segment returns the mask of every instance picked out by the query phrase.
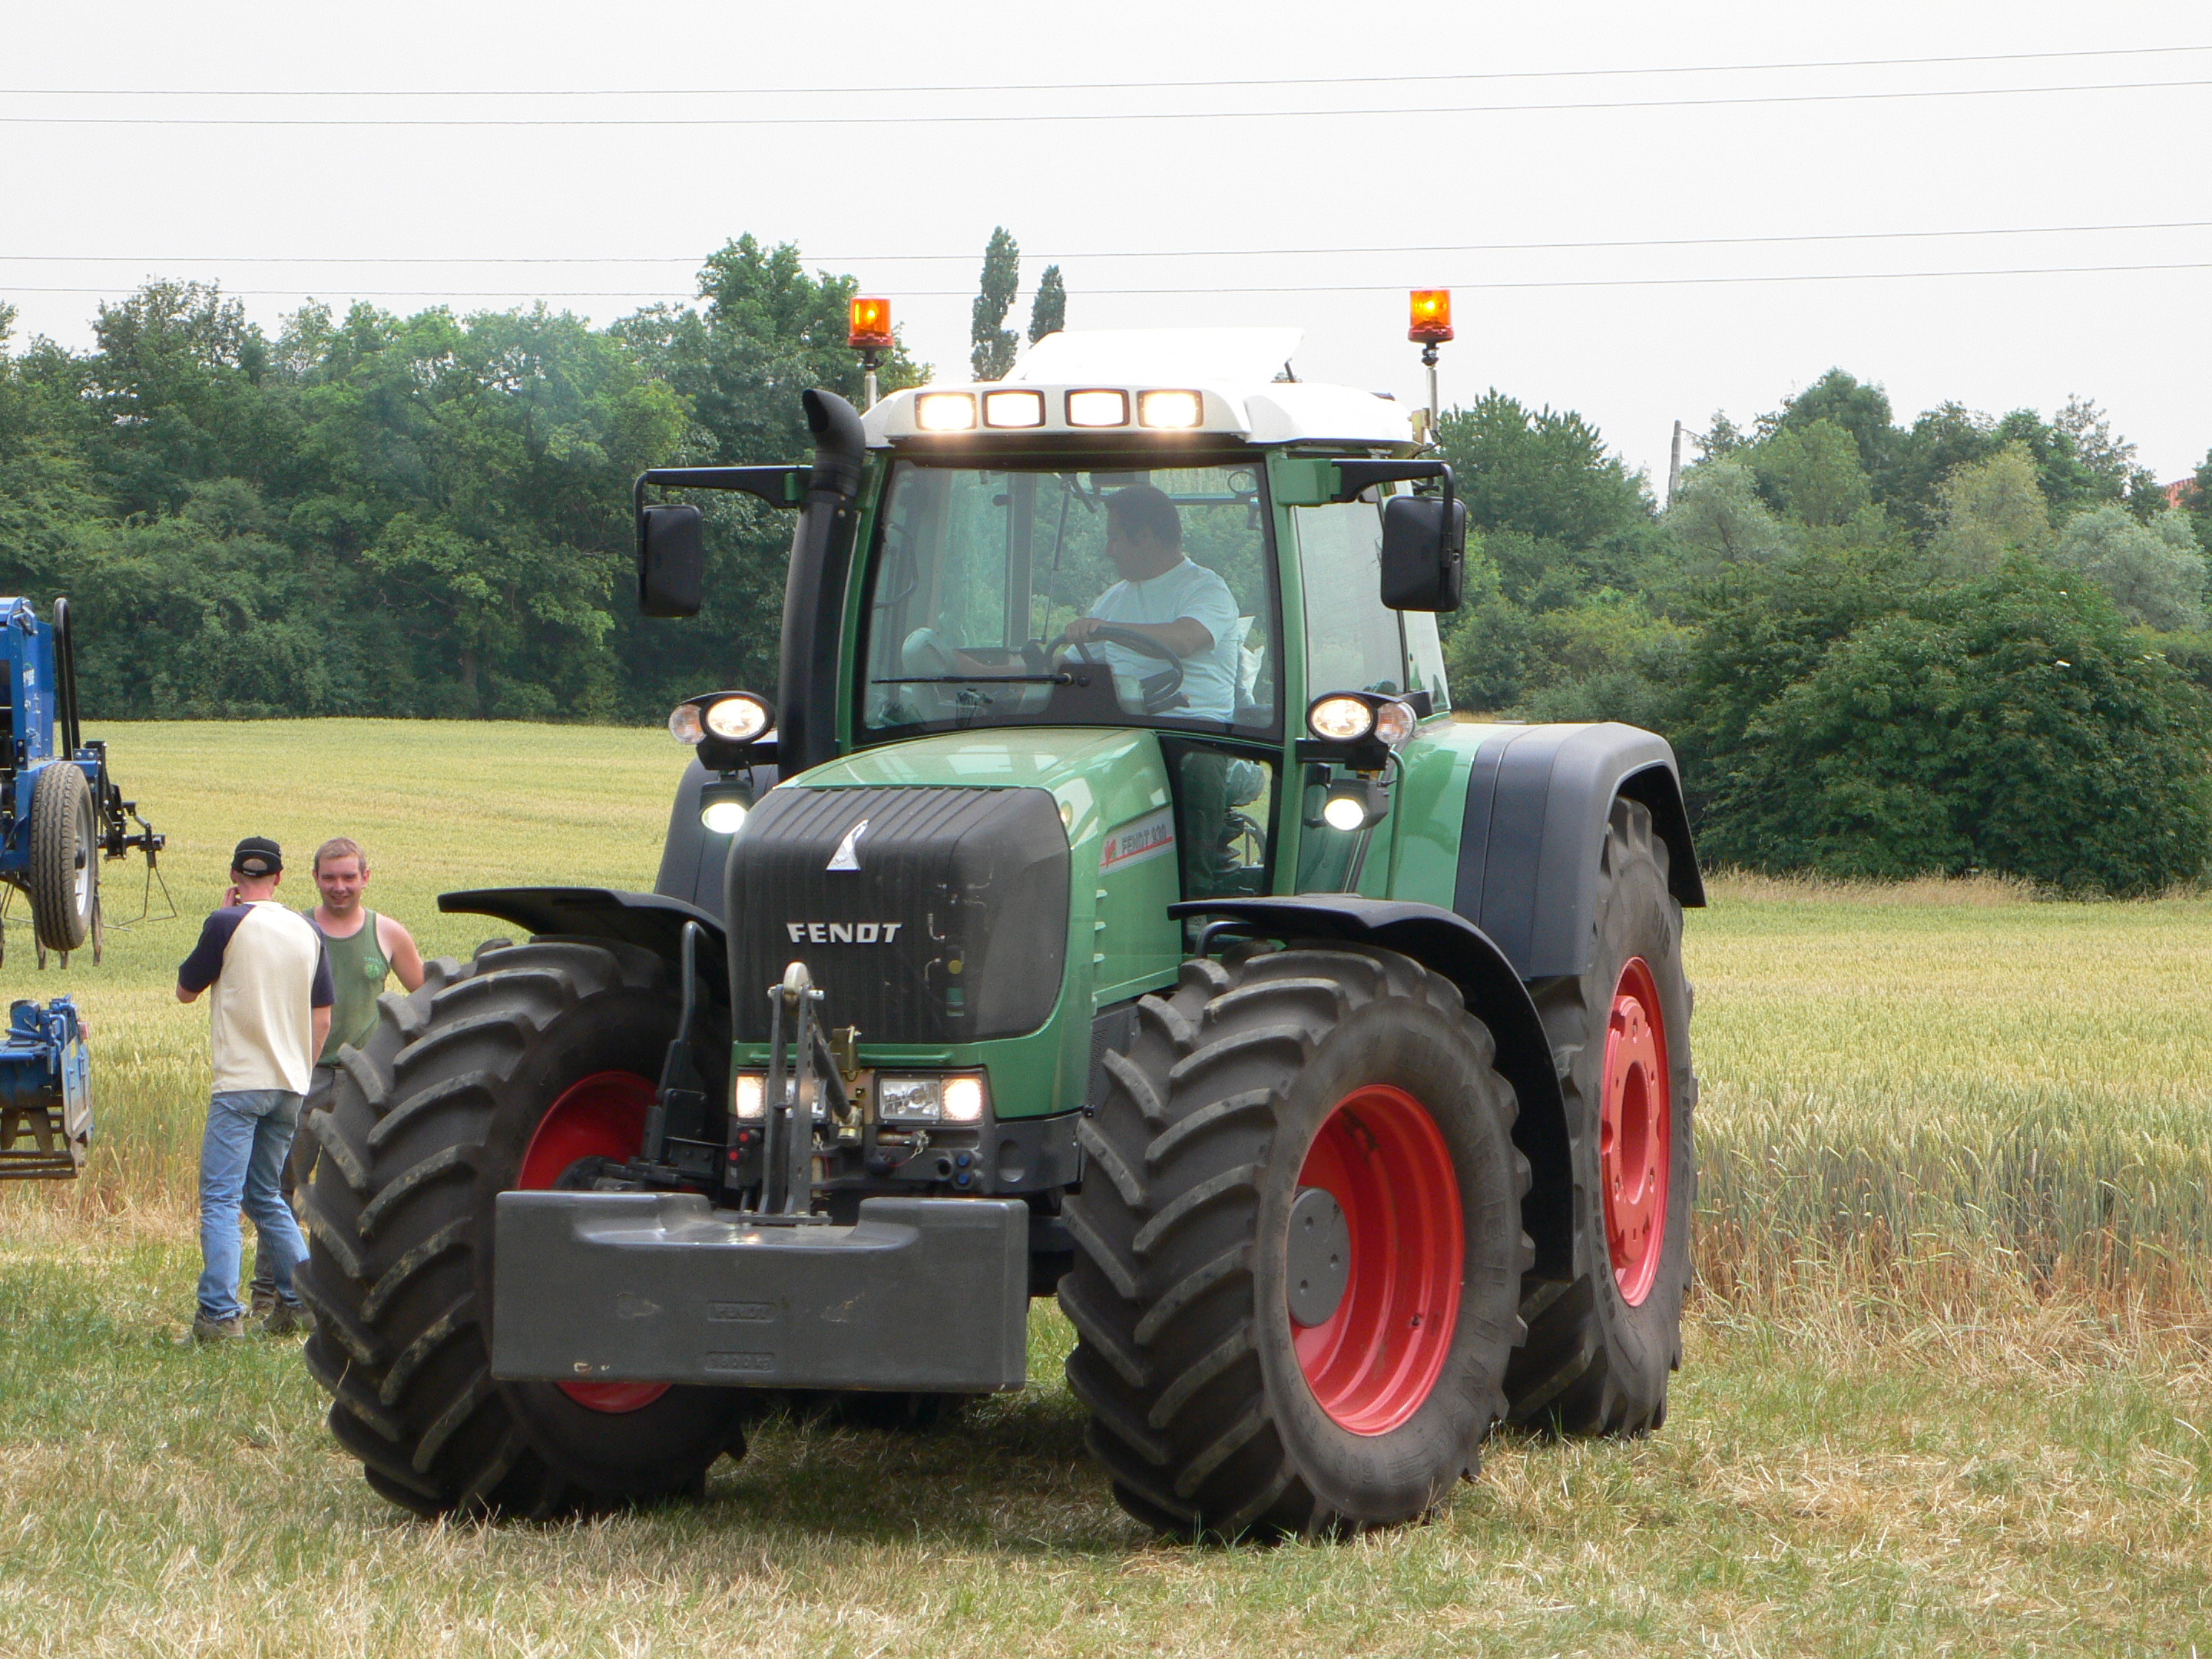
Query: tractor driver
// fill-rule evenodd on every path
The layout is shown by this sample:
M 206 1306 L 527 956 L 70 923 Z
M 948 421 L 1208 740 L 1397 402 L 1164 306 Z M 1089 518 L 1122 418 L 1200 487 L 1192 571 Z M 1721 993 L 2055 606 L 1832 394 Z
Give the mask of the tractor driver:
M 1171 651 L 1182 666 L 1182 705 L 1166 712 L 1182 717 L 1230 722 L 1234 717 L 1238 677 L 1236 599 L 1221 575 L 1183 555 L 1181 519 L 1173 500 L 1155 486 L 1139 483 L 1106 496 L 1107 555 L 1121 578 L 1064 630 L 1070 641 L 1084 641 L 1103 625 L 1146 636 Z M 1120 679 L 1141 680 L 1162 671 L 1162 659 L 1105 640 L 1097 646 Z
M 1182 705 L 1165 713 L 1227 724 L 1234 719 L 1239 667 L 1238 605 L 1224 578 L 1182 554 L 1181 519 L 1174 501 L 1158 488 L 1144 483 L 1122 489 L 1106 496 L 1107 556 L 1121 577 L 1064 631 L 1071 641 L 1086 641 L 1103 626 L 1152 638 L 1174 653 L 1182 669 Z M 1177 823 L 1188 897 L 1209 897 L 1227 890 L 1235 861 L 1230 852 L 1229 756 L 1210 749 L 1190 749 L 1178 760 Z M 1161 659 L 1109 641 L 1091 648 L 1103 652 L 1118 678 L 1143 678 L 1162 670 Z

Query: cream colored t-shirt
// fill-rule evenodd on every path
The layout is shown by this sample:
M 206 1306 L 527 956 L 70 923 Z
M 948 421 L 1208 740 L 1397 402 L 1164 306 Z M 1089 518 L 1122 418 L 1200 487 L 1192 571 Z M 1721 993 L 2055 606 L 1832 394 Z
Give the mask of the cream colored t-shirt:
M 195 950 L 179 970 L 179 984 L 187 991 L 211 990 L 213 1093 L 277 1090 L 305 1095 L 311 1082 L 313 1062 L 313 1009 L 331 1006 L 334 990 L 321 937 L 307 921 L 276 901 L 264 900 L 218 910 L 209 917 Z

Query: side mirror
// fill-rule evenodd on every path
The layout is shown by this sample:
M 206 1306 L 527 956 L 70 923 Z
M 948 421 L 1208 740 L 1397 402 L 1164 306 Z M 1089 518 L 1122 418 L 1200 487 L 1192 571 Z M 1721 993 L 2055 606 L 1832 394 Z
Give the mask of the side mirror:
M 1385 606 L 1401 611 L 1445 612 L 1458 609 L 1464 592 L 1465 504 L 1455 497 L 1400 495 L 1390 498 L 1385 506 L 1380 563 L 1381 600 Z
M 648 617 L 687 617 L 696 616 L 702 605 L 705 562 L 702 514 L 696 505 L 679 503 L 642 507 L 637 517 L 639 599 L 641 613 Z

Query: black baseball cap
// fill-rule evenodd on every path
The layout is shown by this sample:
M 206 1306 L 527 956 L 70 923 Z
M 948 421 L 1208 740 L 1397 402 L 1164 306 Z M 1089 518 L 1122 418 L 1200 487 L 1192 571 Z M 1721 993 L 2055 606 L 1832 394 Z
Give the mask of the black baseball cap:
M 280 872 L 283 868 L 281 849 L 277 842 L 266 837 L 249 836 L 240 841 L 235 848 L 231 863 L 233 872 L 258 878 Z

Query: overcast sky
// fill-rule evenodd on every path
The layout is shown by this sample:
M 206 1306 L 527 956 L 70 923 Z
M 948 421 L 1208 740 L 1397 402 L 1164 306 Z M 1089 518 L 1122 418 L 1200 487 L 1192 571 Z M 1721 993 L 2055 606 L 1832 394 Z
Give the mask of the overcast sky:
M 2162 480 L 2182 476 L 2212 447 L 2212 228 L 2054 229 L 2212 221 L 2212 26 L 2197 3 L 1633 4 L 1113 3 L 572 4 L 36 4 L 5 0 L 0 37 L 0 296 L 20 308 L 18 331 L 83 345 L 96 305 L 153 275 L 221 281 L 270 326 L 307 291 L 337 304 L 362 294 L 392 309 L 501 307 L 537 294 L 605 322 L 657 295 L 687 297 L 700 258 L 740 232 L 781 241 L 890 297 L 909 347 L 945 370 L 965 374 L 969 301 L 992 226 L 1006 224 L 1024 248 L 1023 300 L 1050 258 L 1066 266 L 1072 327 L 1269 323 L 1304 328 L 1300 374 L 1418 395 L 1420 369 L 1404 334 L 1407 286 L 1453 286 L 1459 337 L 1443 358 L 1447 404 L 1495 386 L 1531 403 L 1577 408 L 1659 483 L 1674 419 L 1701 428 L 1717 408 L 1743 422 L 1836 364 L 1886 386 L 1901 417 L 1948 398 L 1992 412 L 2094 395 Z M 2197 268 L 2086 273 L 1658 285 L 1654 280 L 2122 265 Z M 1029 91 L 1082 82 L 1413 76 L 1493 77 L 1295 86 Z M 630 96 L 149 96 L 146 94 L 438 91 L 624 92 Z M 1784 70 L 1717 68 L 1875 59 L 2124 52 L 2006 61 Z M 1507 250 L 1499 245 L 1669 240 L 1705 246 Z M 180 125 L 227 116 L 388 125 Z M 584 125 L 394 125 L 423 120 L 586 121 Z M 1115 118 L 891 122 L 915 115 Z M 173 124 L 48 125 L 52 115 Z M 452 264 L 456 258 L 663 263 Z M 56 88 L 129 89 L 131 96 L 58 96 Z M 798 88 L 1002 88 L 808 94 Z

